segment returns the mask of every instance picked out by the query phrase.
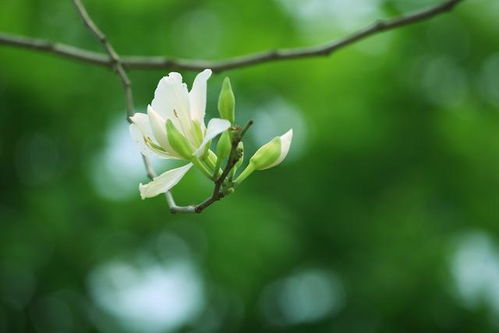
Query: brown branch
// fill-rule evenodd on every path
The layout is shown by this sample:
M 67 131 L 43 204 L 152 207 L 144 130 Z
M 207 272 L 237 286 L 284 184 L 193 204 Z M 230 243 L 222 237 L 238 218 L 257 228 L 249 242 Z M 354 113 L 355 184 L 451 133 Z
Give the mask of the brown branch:
M 102 45 L 109 57 L 109 65 L 111 65 L 116 72 L 122 84 L 125 93 L 127 109 L 127 118 L 131 117 L 134 112 L 133 93 L 132 95 L 131 83 L 125 70 L 122 61 L 108 40 L 106 36 L 98 27 L 89 15 L 86 9 L 83 5 L 80 0 L 72 0 L 85 25 L 96 37 Z
M 241 155 L 238 151 L 238 145 L 242 140 L 246 132 L 253 123 L 253 121 L 249 121 L 242 129 L 240 127 L 233 132 L 233 136 L 231 142 L 231 149 L 227 163 L 222 173 L 214 182 L 215 186 L 212 195 L 207 199 L 194 207 L 194 213 L 201 213 L 205 209 L 215 202 L 221 199 L 227 195 L 222 188 L 230 172 L 234 167 L 241 157 Z
M 464 0 L 447 0 L 433 7 L 404 16 L 388 20 L 380 20 L 376 22 L 368 27 L 341 39 L 322 45 L 302 48 L 280 49 L 247 55 L 226 60 L 216 61 L 204 61 L 202 60 L 192 61 L 181 59 L 173 59 L 158 57 L 154 58 L 148 57 L 127 57 L 125 64 L 128 68 L 135 69 L 153 69 L 166 68 L 186 70 L 198 70 L 206 68 L 211 68 L 214 72 L 218 72 L 260 64 L 275 61 L 323 56 L 327 56 L 338 50 L 375 34 L 422 21 L 433 17 L 450 10 Z
M 60 43 L 53 42 L 42 39 L 33 38 L 11 34 L 4 33 L 0 33 L 0 45 L 22 48 L 50 54 L 70 59 L 108 67 L 111 65 L 109 58 L 104 54 L 90 51 L 83 49 Z
M 146 70 L 157 69 L 168 69 L 198 71 L 209 67 L 215 72 L 217 72 L 275 61 L 323 56 L 327 56 L 340 49 L 371 36 L 386 31 L 391 30 L 426 20 L 451 10 L 464 0 L 446 0 L 435 6 L 406 15 L 387 20 L 381 20 L 344 38 L 322 45 L 300 48 L 280 49 L 217 61 L 181 59 L 164 57 L 130 56 L 121 58 L 122 66 L 128 69 L 142 69 Z M 77 48 L 68 45 L 55 43 L 39 39 L 32 39 L 20 36 L 0 34 L 0 45 L 4 45 L 32 49 L 38 51 L 45 52 L 76 60 L 109 67 L 113 66 L 113 59 L 105 55 Z

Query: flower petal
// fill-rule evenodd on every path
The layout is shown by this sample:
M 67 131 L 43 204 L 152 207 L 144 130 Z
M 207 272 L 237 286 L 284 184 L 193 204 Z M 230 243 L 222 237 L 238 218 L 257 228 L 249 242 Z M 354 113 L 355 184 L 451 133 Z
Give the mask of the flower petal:
M 209 121 L 203 141 L 194 153 L 195 156 L 200 157 L 202 154 L 207 143 L 215 137 L 221 133 L 227 130 L 232 124 L 227 120 L 218 118 L 214 118 Z
M 192 163 L 187 164 L 187 165 L 174 169 L 167 171 L 160 175 L 156 177 L 151 181 L 145 185 L 141 183 L 139 186 L 140 194 L 142 199 L 153 197 L 166 192 L 175 186 L 183 177 L 192 166 Z
M 130 118 L 130 119 L 134 125 L 135 124 L 145 137 L 153 137 L 153 133 L 149 122 L 149 118 L 146 114 L 142 113 L 134 113 Z
M 140 113 L 135 113 L 130 119 L 132 122 L 129 127 L 130 134 L 133 141 L 137 147 L 140 152 L 145 155 L 151 155 L 151 151 L 149 150 L 147 145 L 145 141 L 145 137 L 152 137 L 152 132 L 147 115 Z
M 292 140 L 293 134 L 293 130 L 291 129 L 284 134 L 280 137 L 281 141 L 281 152 L 279 157 L 276 161 L 266 168 L 264 169 L 267 169 L 275 166 L 279 164 L 284 160 L 287 155 L 289 151 Z
M 204 122 L 206 103 L 206 99 L 207 81 L 210 77 L 212 73 L 211 69 L 206 69 L 197 75 L 193 83 L 192 88 L 189 94 L 189 98 L 191 110 L 191 117 L 193 121 L 198 121 L 204 129 Z
M 155 139 L 156 139 L 160 146 L 161 146 L 167 150 L 170 146 L 167 139 L 166 130 L 166 119 L 162 117 L 149 105 L 147 109 L 147 113 L 151 129 Z
M 138 150 L 143 154 L 147 156 L 156 156 L 161 158 L 170 159 L 181 159 L 173 150 L 169 151 L 164 151 L 158 148 L 160 147 L 154 147 L 155 142 L 150 142 L 154 137 L 149 118 L 146 114 L 140 113 L 136 113 L 130 118 L 132 122 L 129 127 L 130 134 Z
M 186 84 L 182 82 L 182 76 L 178 73 L 172 72 L 167 76 L 163 77 L 160 81 L 155 91 L 154 98 L 151 104 L 152 107 L 164 120 L 171 119 L 175 126 L 185 132 L 190 130 L 190 125 L 191 119 L 189 101 L 189 95 Z
M 142 132 L 136 124 L 130 124 L 129 129 L 130 135 L 138 150 L 144 155 L 150 156 L 151 152 L 148 148 L 147 144 L 145 143 L 144 136 Z

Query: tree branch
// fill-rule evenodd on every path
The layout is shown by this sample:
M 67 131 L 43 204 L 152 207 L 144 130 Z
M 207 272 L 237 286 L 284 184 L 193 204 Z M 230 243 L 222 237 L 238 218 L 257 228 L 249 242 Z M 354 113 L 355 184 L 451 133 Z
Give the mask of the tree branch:
M 132 95 L 131 83 L 125 70 L 122 61 L 108 40 L 106 36 L 97 26 L 91 18 L 80 0 L 72 0 L 85 25 L 96 37 L 102 45 L 108 55 L 109 59 L 108 63 L 116 72 L 122 84 L 125 93 L 127 109 L 127 119 L 133 115 L 134 111 L 133 94 Z
M 387 20 L 380 20 L 369 26 L 341 39 L 322 45 L 301 48 L 279 49 L 217 61 L 183 59 L 163 57 L 139 56 L 126 56 L 121 58 L 122 67 L 132 70 L 141 69 L 146 70 L 159 69 L 182 70 L 198 71 L 210 67 L 214 72 L 218 72 L 276 61 L 323 56 L 327 56 L 340 49 L 371 36 L 386 31 L 391 30 L 426 20 L 451 10 L 464 0 L 446 0 L 435 6 L 406 15 Z M 113 58 L 111 54 L 107 55 L 81 49 L 68 45 L 42 40 L 7 34 L 0 34 L 0 45 L 4 45 L 30 49 L 80 61 L 113 68 Z M 101 31 L 97 29 L 94 33 Z
M 205 209 L 215 202 L 221 199 L 227 195 L 222 189 L 226 179 L 230 172 L 234 167 L 241 157 L 240 153 L 238 153 L 238 145 L 242 140 L 246 132 L 253 123 L 253 121 L 249 121 L 242 129 L 237 129 L 233 134 L 231 142 L 231 149 L 227 163 L 221 175 L 215 180 L 215 184 L 213 192 L 211 196 L 207 199 L 194 207 L 194 213 L 201 213 Z
M 109 58 L 104 54 L 90 51 L 64 44 L 49 41 L 42 39 L 33 38 L 11 34 L 4 33 L 0 33 L 0 45 L 16 47 L 50 54 L 74 60 L 107 67 L 111 66 Z

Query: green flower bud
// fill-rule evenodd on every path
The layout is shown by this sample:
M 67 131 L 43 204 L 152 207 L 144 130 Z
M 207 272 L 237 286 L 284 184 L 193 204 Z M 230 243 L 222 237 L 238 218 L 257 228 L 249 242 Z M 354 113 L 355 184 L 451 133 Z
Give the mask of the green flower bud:
M 227 76 L 223 82 L 222 88 L 220 92 L 218 103 L 218 108 L 221 118 L 225 119 L 229 121 L 233 124 L 235 120 L 235 97 L 232 90 L 229 78 Z
M 237 170 L 242 164 L 244 160 L 244 146 L 242 141 L 238 143 L 237 149 L 237 153 L 241 155 L 240 156 L 238 160 L 235 164 L 230 173 L 231 178 L 233 178 L 235 175 L 237 171 Z
M 257 170 L 262 170 L 271 167 L 279 158 L 281 154 L 281 137 L 275 137 L 271 141 L 259 148 L 255 154 L 251 158 L 247 166 L 236 179 L 234 183 L 240 183 L 244 181 L 247 177 Z
M 172 148 L 180 155 L 187 160 L 191 160 L 194 150 L 191 144 L 187 140 L 181 132 L 180 133 L 169 118 L 166 123 L 167 135 L 168 141 Z
M 241 155 L 239 159 L 236 163 L 233 170 L 235 171 L 236 169 L 240 167 L 240 166 L 243 162 L 244 158 L 244 145 L 242 141 L 238 143 L 237 149 L 238 153 L 242 154 Z
M 279 158 L 281 154 L 281 137 L 275 137 L 271 141 L 259 148 L 257 152 L 251 157 L 250 162 L 254 167 L 255 170 L 262 170 L 271 167 Z
M 225 131 L 221 136 L 217 144 L 217 146 L 216 150 L 218 159 L 222 160 L 228 157 L 230 153 L 232 145 L 229 131 Z
M 275 166 L 281 163 L 288 154 L 293 135 L 293 130 L 291 129 L 280 137 L 276 137 L 266 144 L 261 147 L 252 157 L 248 165 L 235 180 L 235 183 L 239 184 L 243 181 L 256 170 L 264 170 Z

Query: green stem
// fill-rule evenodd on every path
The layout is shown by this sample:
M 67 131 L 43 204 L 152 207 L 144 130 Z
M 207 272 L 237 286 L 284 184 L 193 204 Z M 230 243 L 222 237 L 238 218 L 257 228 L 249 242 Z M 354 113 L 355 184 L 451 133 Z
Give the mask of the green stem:
M 220 168 L 222 163 L 222 159 L 220 158 L 218 158 L 216 162 L 215 168 L 214 169 L 213 176 L 216 180 L 223 171 Z
M 216 154 L 211 150 L 208 150 L 207 155 L 206 153 L 203 159 L 202 159 L 210 168 L 211 169 L 216 170 L 215 168 L 218 159 Z
M 234 178 L 235 174 L 236 174 L 237 168 L 235 165 L 231 170 L 229 174 L 229 180 L 232 180 Z
M 212 175 L 214 179 L 218 178 L 221 173 L 223 172 L 220 168 L 223 161 L 223 159 L 218 158 L 218 156 L 212 151 L 210 149 L 203 160 L 209 166 L 212 171 Z
M 193 158 L 191 161 L 202 173 L 210 179 L 213 180 L 213 177 L 212 172 L 209 168 L 204 162 L 197 158 Z
M 253 164 L 253 163 L 250 162 L 246 168 L 242 171 L 240 175 L 236 178 L 235 183 L 239 184 L 240 183 L 244 181 L 254 170 L 255 172 L 255 168 Z

